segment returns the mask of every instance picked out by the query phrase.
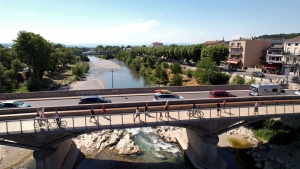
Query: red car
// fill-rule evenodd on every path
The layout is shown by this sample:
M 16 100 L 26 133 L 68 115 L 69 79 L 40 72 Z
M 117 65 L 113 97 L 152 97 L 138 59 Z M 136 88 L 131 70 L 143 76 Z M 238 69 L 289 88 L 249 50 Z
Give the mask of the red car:
M 230 94 L 230 93 L 223 90 L 211 90 L 209 94 L 209 98 L 213 98 L 228 97 L 238 97 L 236 95 Z

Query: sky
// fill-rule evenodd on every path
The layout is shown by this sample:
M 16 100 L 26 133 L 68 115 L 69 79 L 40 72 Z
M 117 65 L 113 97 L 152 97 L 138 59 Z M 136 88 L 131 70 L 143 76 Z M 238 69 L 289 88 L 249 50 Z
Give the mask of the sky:
M 54 43 L 61 43 L 66 45 L 87 44 L 136 45 L 149 45 L 153 42 L 198 44 L 211 40 L 221 40 L 223 37 L 226 42 L 241 37 L 248 38 L 251 36 L 258 36 L 266 34 L 293 33 L 300 33 L 300 9 L 300 0 L 291 0 L 287 1 L 277 0 L 189 0 L 106 0 L 7 0 L 0 0 L 0 14 L 1 18 L 0 35 L 0 43 L 12 43 L 17 37 L 19 31 L 25 31 L 39 34 L 45 39 Z

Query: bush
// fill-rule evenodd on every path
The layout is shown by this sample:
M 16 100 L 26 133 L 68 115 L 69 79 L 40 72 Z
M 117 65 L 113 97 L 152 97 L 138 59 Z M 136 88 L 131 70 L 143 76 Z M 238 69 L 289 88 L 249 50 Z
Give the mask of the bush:
M 213 85 L 227 84 L 228 80 L 229 82 L 230 76 L 224 73 L 220 72 L 219 72 L 215 74 L 213 74 L 210 78 L 210 83 Z
M 255 78 L 251 78 L 246 84 L 250 84 L 248 85 L 255 83 L 256 83 L 256 82 Z
M 237 74 L 232 80 L 230 83 L 231 85 L 244 84 L 245 84 L 245 79 L 244 78 Z
M 80 77 L 85 73 L 87 73 L 90 68 L 89 64 L 87 63 L 80 62 L 82 63 L 78 63 L 73 67 L 72 68 L 72 74 L 78 77 Z
M 191 69 L 187 69 L 189 70 L 185 70 L 187 71 L 185 72 L 188 78 L 192 78 L 193 74 L 192 76 L 193 72 Z
M 170 68 L 172 73 L 174 74 L 178 73 L 182 73 L 182 69 L 180 63 L 178 62 L 174 62 L 171 66 Z
M 164 69 L 166 69 L 170 66 L 165 62 L 162 62 L 161 65 L 162 65 Z
M 182 86 L 182 76 L 180 74 L 177 73 L 172 77 L 171 81 L 170 86 Z
M 38 81 L 39 80 L 33 77 L 31 77 L 25 81 L 25 85 L 26 85 L 28 90 L 31 91 L 36 91 L 40 90 L 40 86 L 41 86 L 40 82 Z

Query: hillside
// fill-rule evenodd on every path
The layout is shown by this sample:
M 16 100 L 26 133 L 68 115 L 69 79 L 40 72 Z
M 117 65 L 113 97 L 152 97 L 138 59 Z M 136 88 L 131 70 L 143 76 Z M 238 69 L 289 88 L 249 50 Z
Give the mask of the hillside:
M 267 39 L 274 38 L 272 39 L 276 38 L 289 39 L 290 39 L 294 38 L 298 36 L 300 36 L 300 33 L 293 33 L 289 34 L 278 34 L 266 35 L 262 35 L 257 38 L 266 39 Z

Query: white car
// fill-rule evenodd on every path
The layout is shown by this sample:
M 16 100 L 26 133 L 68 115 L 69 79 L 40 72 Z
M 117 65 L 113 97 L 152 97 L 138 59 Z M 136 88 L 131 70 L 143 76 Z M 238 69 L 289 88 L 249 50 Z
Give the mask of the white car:
M 295 95 L 300 95 L 300 89 L 298 89 L 295 93 Z
M 162 101 L 167 100 L 165 101 L 172 100 L 181 100 L 185 99 L 181 96 L 171 93 L 155 93 L 153 101 Z

